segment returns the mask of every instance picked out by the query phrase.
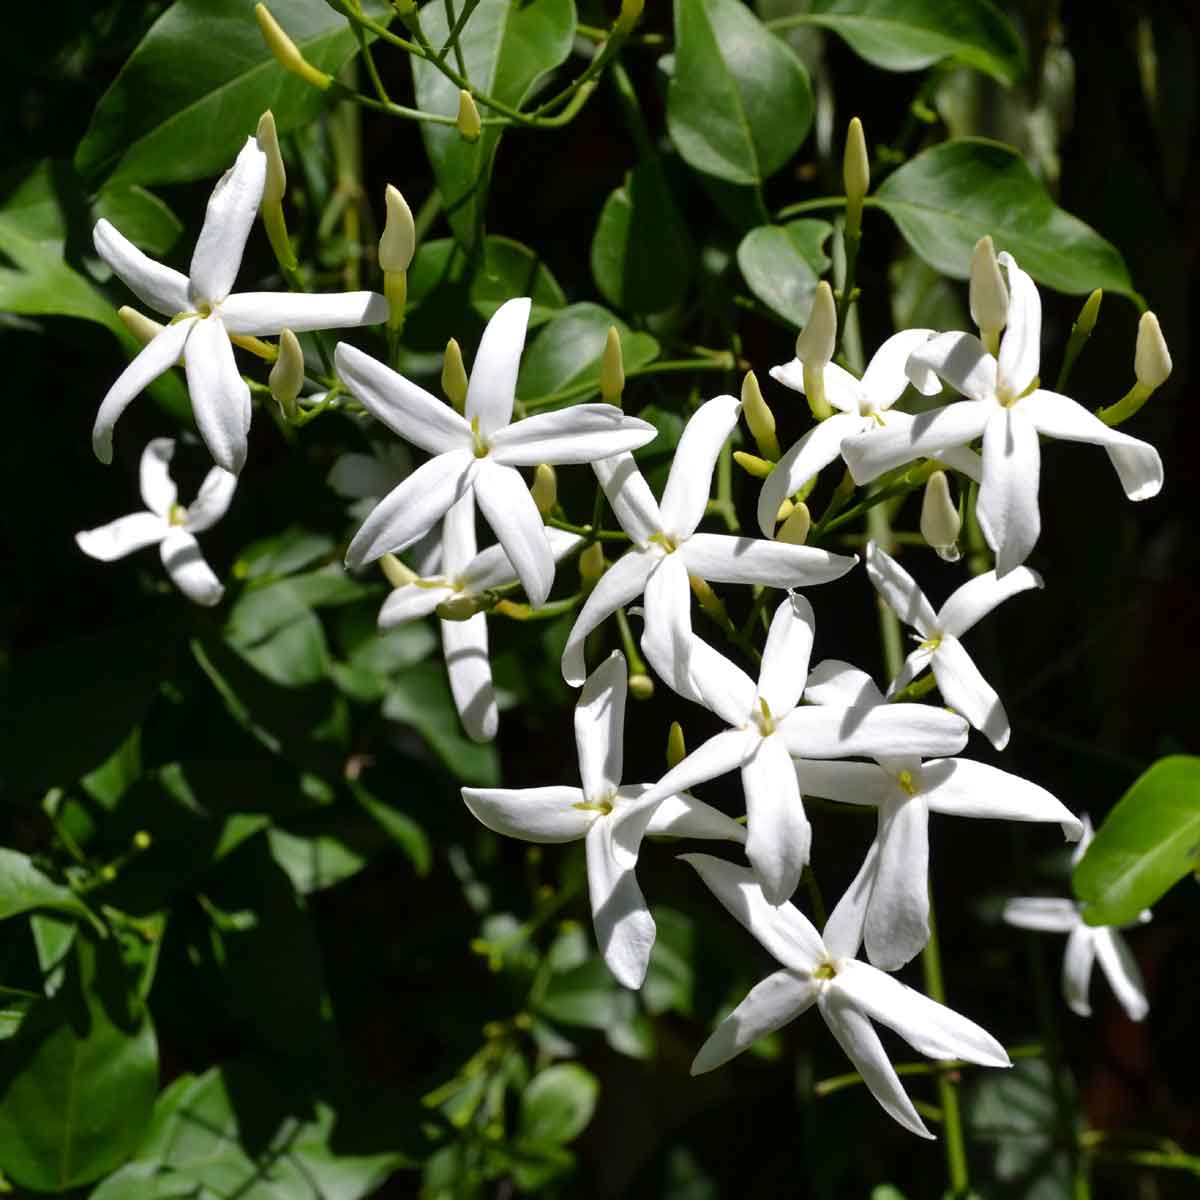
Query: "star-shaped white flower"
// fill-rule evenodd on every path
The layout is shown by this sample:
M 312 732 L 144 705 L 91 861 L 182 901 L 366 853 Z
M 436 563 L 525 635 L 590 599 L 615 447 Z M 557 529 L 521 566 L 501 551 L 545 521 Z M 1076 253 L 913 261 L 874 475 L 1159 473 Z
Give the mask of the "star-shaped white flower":
M 928 665 L 947 704 L 965 717 L 972 726 L 984 733 L 999 751 L 1007 745 L 1010 735 L 1010 724 L 1002 702 L 975 665 L 958 639 L 1003 601 L 1027 589 L 1043 587 L 1041 576 L 1027 567 L 1017 567 L 1000 579 L 994 570 L 972 578 L 953 593 L 937 613 L 905 569 L 875 543 L 868 544 L 866 556 L 867 573 L 879 594 L 901 621 L 917 630 L 919 645 L 906 660 L 887 691 L 889 696 L 907 686 Z
M 865 484 L 889 470 L 920 457 L 943 457 L 948 450 L 983 437 L 983 472 L 976 513 L 988 543 L 996 553 L 996 572 L 1002 577 L 1025 560 L 1041 532 L 1038 496 L 1040 461 L 1039 435 L 1104 446 L 1129 499 L 1144 500 L 1157 494 L 1163 483 L 1161 458 L 1153 446 L 1112 429 L 1072 399 L 1038 387 L 1042 304 L 1034 283 L 1006 252 L 997 257 L 1007 270 L 1009 291 L 1007 323 L 996 357 L 973 334 L 958 332 L 939 334 L 913 351 L 908 364 L 909 378 L 919 385 L 932 370 L 968 399 L 920 415 L 910 424 L 847 439 L 842 451 L 856 483 Z
M 657 804 L 639 806 L 632 820 L 618 821 L 637 801 L 648 785 L 622 785 L 624 720 L 628 671 L 623 654 L 616 650 L 585 682 L 575 712 L 575 729 L 582 788 L 563 786 L 513 790 L 462 788 L 462 796 L 473 814 L 487 827 L 499 833 L 538 843 L 559 843 L 585 839 L 589 890 L 597 941 L 613 975 L 626 987 L 638 988 L 643 983 L 656 930 L 635 875 L 639 847 L 645 833 L 745 842 L 745 831 L 738 823 L 690 795 L 664 795 Z
M 793 893 L 809 856 L 812 835 L 792 759 L 955 753 L 967 743 L 967 724 L 955 715 L 929 705 L 899 704 L 877 707 L 798 706 L 806 682 L 814 630 L 812 607 L 804 597 L 792 593 L 777 607 L 767 636 L 758 683 L 701 639 L 693 637 L 688 695 L 722 718 L 731 728 L 712 737 L 670 770 L 644 797 L 645 804 L 737 769 L 741 774 L 747 809 L 747 855 L 772 903 L 781 903 Z
M 389 630 L 436 611 L 441 605 L 456 601 L 466 605 L 486 591 L 516 582 L 517 575 L 501 545 L 494 545 L 476 554 L 475 509 L 473 495 L 469 492 L 453 504 L 444 517 L 438 568 L 424 570 L 423 576 L 393 590 L 383 604 L 377 621 L 381 630 Z M 440 620 L 443 645 L 451 691 L 464 727 L 471 738 L 480 742 L 492 741 L 497 731 L 498 714 L 490 667 L 486 616 L 481 610 L 465 618 Z M 581 536 L 550 528 L 547 534 L 556 563 L 581 543 Z
M 286 327 L 296 332 L 374 324 L 388 318 L 385 298 L 371 291 L 322 295 L 253 292 L 230 294 L 260 202 L 266 177 L 266 157 L 252 136 L 213 190 L 187 276 L 147 257 L 104 218 L 96 224 L 93 235 L 97 252 L 130 289 L 153 310 L 173 319 L 127 366 L 102 401 L 93 429 L 93 449 L 102 462 L 111 462 L 113 425 L 134 397 L 182 357 L 197 426 L 216 464 L 232 472 L 239 473 L 245 461 L 252 406 L 249 391 L 237 368 L 229 335 L 274 335 Z
M 961 758 L 923 760 L 915 754 L 869 763 L 805 761 L 797 764 L 798 783 L 805 794 L 846 803 L 875 806 L 878 810 L 877 833 L 860 870 L 842 902 L 860 928 L 869 961 L 881 970 L 896 971 L 923 949 L 929 938 L 928 827 L 930 811 L 967 817 L 1059 823 L 1069 840 L 1080 839 L 1084 826 L 1048 791 L 1029 781 L 985 764 Z M 812 702 L 873 707 L 888 704 L 869 676 L 848 664 L 830 660 L 813 669 L 804 696 Z
M 856 435 L 869 436 L 880 428 L 909 431 L 916 417 L 892 408 L 910 382 L 904 368 L 912 352 L 935 335 L 933 330 L 915 329 L 896 333 L 879 347 L 860 379 L 832 362 L 823 367 L 825 398 L 838 411 L 822 421 L 797 441 L 781 458 L 763 484 L 758 503 L 758 522 L 765 536 L 774 535 L 776 515 L 782 502 L 841 454 L 843 440 Z M 938 457 L 978 482 L 981 468 L 979 456 L 964 447 L 954 447 Z M 791 362 L 771 368 L 770 375 L 785 386 L 804 393 L 804 364 L 796 357 Z M 943 389 L 933 371 L 915 375 L 911 382 L 924 395 L 935 395 Z
M 706 1041 L 691 1066 L 692 1075 L 713 1070 L 747 1049 L 755 1040 L 777 1030 L 816 1003 L 826 1025 L 886 1112 L 911 1132 L 933 1139 L 908 1097 L 871 1022 L 878 1021 L 894 1030 L 922 1055 L 939 1060 L 959 1059 L 984 1066 L 1005 1067 L 1012 1065 L 1003 1047 L 980 1026 L 856 958 L 857 938 L 840 902 L 821 933 L 792 904 L 770 905 L 752 872 L 708 855 L 691 854 L 680 856 L 692 865 L 723 906 L 784 966 L 755 986 Z
M 509 557 L 533 606 L 543 606 L 553 583 L 554 559 L 541 516 L 517 467 L 542 464 L 589 463 L 644 445 L 656 435 L 655 427 L 608 404 L 581 404 L 512 422 L 516 381 L 531 304 L 527 297 L 507 301 L 496 310 L 484 332 L 469 381 L 464 418 L 432 394 L 352 346 L 340 343 L 335 353 L 338 373 L 370 413 L 400 436 L 434 456 L 388 494 L 365 521 L 347 549 L 346 564 L 355 568 L 408 546 L 427 531 L 466 491 L 473 491 L 484 516 Z
M 168 471 L 175 447 L 173 438 L 152 439 L 142 454 L 140 465 L 140 490 L 148 511 L 131 514 L 94 529 L 75 534 L 76 542 L 84 553 L 103 562 L 113 561 L 145 547 L 158 544 L 162 561 L 173 582 L 191 601 L 207 606 L 217 605 L 225 591 L 204 559 L 194 535 L 211 527 L 227 512 L 237 484 L 236 476 L 219 467 L 210 469 L 193 503 L 186 508 L 177 502 L 177 488 Z
M 1066 1003 L 1078 1016 L 1089 1017 L 1092 1012 L 1088 996 L 1093 965 L 1097 961 L 1122 1007 L 1132 1021 L 1142 1021 L 1149 1011 L 1144 982 L 1136 960 L 1117 928 L 1112 926 L 1090 926 L 1082 918 L 1082 906 L 1073 900 L 1049 897 L 1022 897 L 1007 900 L 1002 915 L 1006 923 L 1023 929 L 1068 934 L 1062 969 L 1062 985 Z M 1072 856 L 1073 867 L 1080 859 L 1094 836 L 1090 821 L 1085 815 L 1083 835 Z M 1148 922 L 1153 914 L 1144 909 L 1139 916 L 1138 925 Z
M 716 459 L 737 421 L 741 402 L 726 394 L 704 403 L 689 420 L 677 445 L 660 506 L 630 454 L 594 463 L 594 469 L 619 523 L 634 546 L 602 576 L 585 603 L 569 635 L 561 662 L 565 681 L 577 687 L 586 673 L 584 644 L 588 634 L 619 609 L 644 593 L 646 619 L 677 652 L 671 671 L 676 677 L 673 686 L 685 687 L 686 657 L 691 635 L 689 573 L 709 582 L 762 584 L 783 588 L 817 585 L 841 577 L 857 563 L 857 556 L 842 556 L 814 548 L 739 536 L 695 532 L 706 512 Z

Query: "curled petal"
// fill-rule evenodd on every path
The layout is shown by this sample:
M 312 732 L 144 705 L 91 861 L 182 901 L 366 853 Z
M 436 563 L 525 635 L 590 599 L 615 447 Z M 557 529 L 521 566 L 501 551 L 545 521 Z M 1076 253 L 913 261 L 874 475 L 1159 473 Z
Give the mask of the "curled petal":
M 928 843 L 928 807 L 924 796 L 888 798 L 880 807 L 878 839 L 879 849 L 876 876 L 864 925 L 864 942 L 869 962 L 884 971 L 896 971 L 919 953 L 929 940 Z
M 816 1001 L 817 985 L 811 977 L 784 968 L 772 974 L 753 987 L 740 1004 L 722 1021 L 700 1049 L 691 1065 L 691 1074 L 695 1076 L 716 1069 L 741 1053 L 757 1040 L 781 1028 L 810 1007 Z
M 842 456 L 856 484 L 861 485 L 871 482 L 886 472 L 921 458 L 942 458 L 955 447 L 964 447 L 981 435 L 989 417 L 996 407 L 992 400 L 956 402 L 904 420 L 904 414 L 889 412 L 883 426 L 849 438 L 841 445 Z
M 1070 933 L 1081 921 L 1076 903 L 1064 898 L 1049 897 L 1019 897 L 1006 901 L 1001 917 L 1006 923 L 1019 928 L 1041 932 Z
M 660 506 L 664 530 L 678 537 L 687 537 L 694 532 L 704 515 L 709 500 L 712 476 L 719 453 L 736 425 L 741 408 L 740 401 L 729 394 L 706 401 L 688 421 L 677 446 Z
M 1094 942 L 1096 957 L 1114 993 L 1130 1020 L 1137 1022 L 1143 1020 L 1149 1011 L 1144 982 L 1137 963 L 1120 933 L 1110 927 L 1096 930 Z
M 119 518 L 105 525 L 86 531 L 76 532 L 75 539 L 80 549 L 90 557 L 105 562 L 114 561 L 145 547 L 159 543 L 167 534 L 170 528 L 165 520 L 156 513 L 140 512 Z
M 996 552 L 996 574 L 1002 577 L 1025 560 L 1035 545 L 1040 532 L 1040 514 L 1038 506 L 1040 451 L 1037 428 L 1020 409 L 997 409 L 988 422 L 983 434 L 983 480 L 980 487 L 976 511 L 980 526 L 989 545 Z
M 875 542 L 870 542 L 866 551 L 866 565 L 869 578 L 884 601 L 902 622 L 914 628 L 925 638 L 932 636 L 938 626 L 937 617 L 924 594 L 904 568 Z
M 786 902 L 798 886 L 803 869 L 809 858 L 812 834 L 790 757 L 781 738 L 771 735 L 761 740 L 757 750 L 742 766 L 741 773 L 747 808 L 747 857 L 758 875 L 767 902 L 776 905 Z
M 100 219 L 94 228 L 93 239 L 96 250 L 105 262 L 143 303 L 165 316 L 171 317 L 190 309 L 187 276 L 150 259 L 105 219 Z
M 593 462 L 592 467 L 621 527 L 637 545 L 645 546 L 651 536 L 663 530 L 663 519 L 653 496 L 631 453 L 624 453 Z
M 734 583 L 757 583 L 780 588 L 799 588 L 813 586 L 840 578 L 858 564 L 857 556 L 843 556 L 814 548 L 752 538 L 720 534 L 696 533 L 680 546 L 688 572 L 711 582 Z
M 1067 941 L 1062 967 L 1062 983 L 1065 1001 L 1074 1013 L 1082 1017 L 1090 1017 L 1092 1012 L 1088 997 L 1092 969 L 1096 954 L 1096 942 L 1094 930 L 1081 923 L 1071 931 Z
M 175 447 L 174 438 L 156 438 L 147 444 L 140 461 L 139 470 L 139 486 L 142 497 L 150 511 L 163 518 L 169 518 L 172 507 L 177 503 L 177 488 L 169 470 Z
M 660 561 L 660 555 L 656 552 L 630 550 L 604 573 L 590 593 L 578 615 L 567 639 L 562 658 L 562 672 L 567 683 L 576 687 L 582 685 L 587 674 L 584 650 L 587 635 L 615 612 L 642 594 L 649 574 Z
M 583 838 L 597 817 L 597 812 L 579 807 L 585 802 L 582 790 L 572 787 L 555 786 L 523 789 L 481 789 L 466 787 L 461 789 L 464 801 L 472 813 L 483 825 L 497 833 L 535 843 L 549 844 L 569 842 Z
M 209 528 L 222 518 L 228 510 L 237 487 L 237 476 L 220 467 L 213 467 L 206 475 L 195 499 L 187 507 L 187 518 L 184 527 L 192 533 L 201 532 Z
M 266 178 L 267 158 L 253 137 L 249 137 L 231 169 L 219 180 L 208 202 L 204 223 L 194 249 L 189 272 L 189 292 L 193 302 L 217 302 L 225 299 L 232 289 L 249 234 L 260 205 Z
M 636 878 L 636 859 L 632 864 L 614 843 L 614 828 L 611 820 L 602 818 L 595 822 L 586 834 L 587 872 L 594 927 L 599 947 L 609 969 L 623 986 L 634 989 L 640 988 L 644 980 L 656 934 L 655 926 Z
M 482 459 L 474 481 L 474 490 L 481 512 L 503 547 L 534 609 L 544 605 L 553 586 L 555 564 L 541 515 L 523 479 L 514 468 Z
M 627 687 L 627 663 L 621 651 L 614 652 L 587 678 L 576 706 L 574 721 L 580 774 L 585 796 L 597 801 L 614 794 L 620 786 L 623 760 L 623 740 Z
M 369 290 L 329 294 L 251 292 L 232 294 L 221 303 L 221 319 L 231 333 L 250 335 L 278 335 L 285 327 L 294 333 L 377 324 L 387 320 L 389 310 L 386 298 Z
M 757 508 L 757 519 L 763 535 L 769 538 L 774 536 L 777 512 L 784 500 L 799 490 L 801 486 L 839 456 L 842 443 L 846 438 L 866 431 L 868 422 L 855 411 L 834 414 L 812 428 L 782 456 L 762 485 Z
M 385 631 L 397 628 L 413 620 L 427 616 L 434 612 L 438 605 L 454 597 L 455 592 L 449 585 L 430 586 L 423 582 L 404 585 L 391 591 L 381 607 L 377 621 L 379 629 Z M 458 624 L 461 622 L 448 622 L 445 624 Z
M 186 375 L 196 424 L 216 464 L 235 475 L 242 469 L 246 458 L 250 408 L 249 390 L 238 369 L 229 337 L 219 320 L 211 318 L 196 321 L 188 338 L 185 356 Z
M 1004 706 L 957 638 L 946 635 L 931 656 L 932 670 L 943 698 L 949 706 L 962 715 L 972 726 L 985 734 L 998 751 L 1007 745 L 1011 730 Z
M 164 566 L 175 585 L 192 601 L 203 606 L 215 606 L 221 599 L 225 590 L 202 556 L 198 543 L 192 534 L 181 528 L 173 528 L 160 541 L 160 553 Z
M 440 621 L 443 647 L 451 692 L 464 729 L 472 740 L 482 743 L 494 740 L 498 725 L 498 712 L 489 659 L 487 622 L 484 613 L 477 613 L 463 621 Z
M 944 634 L 960 638 L 984 617 L 1005 600 L 1026 590 L 1043 587 L 1043 580 L 1037 572 L 1025 567 L 1016 567 L 1000 578 L 995 571 L 989 571 L 970 580 L 955 591 L 942 607 L 938 615 L 937 624 Z
M 608 404 L 596 403 L 573 406 L 552 412 L 533 415 L 499 429 L 490 439 L 491 455 L 496 462 L 511 466 L 535 466 L 541 463 L 558 464 L 590 464 L 633 450 L 651 441 L 658 433 L 650 423 L 625 415 L 620 408 Z
M 804 698 L 814 704 L 836 704 L 844 707 L 865 706 L 884 703 L 884 697 L 869 675 L 848 663 L 832 659 L 824 660 L 810 671 L 804 690 Z
M 486 439 L 508 425 L 511 419 L 519 364 L 524 345 L 531 304 L 530 298 L 516 298 L 503 303 L 491 317 L 484 331 L 470 375 L 465 407 L 468 422 L 478 417 L 480 431 Z
M 908 377 L 915 382 L 924 382 L 925 372 L 933 372 L 970 400 L 990 401 L 995 399 L 997 376 L 997 360 L 984 347 L 980 339 L 971 334 L 960 332 L 949 332 L 936 335 L 913 350 L 907 362 Z

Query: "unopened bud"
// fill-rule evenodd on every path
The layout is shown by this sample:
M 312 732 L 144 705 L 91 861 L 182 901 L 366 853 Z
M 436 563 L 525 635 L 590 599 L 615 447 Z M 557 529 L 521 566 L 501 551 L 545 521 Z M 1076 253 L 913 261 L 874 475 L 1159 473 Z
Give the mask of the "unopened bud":
M 276 60 L 285 70 L 300 77 L 313 86 L 326 91 L 333 82 L 332 77 L 307 62 L 297 47 L 263 3 L 257 3 L 255 10 L 256 16 L 263 37 Z
M 1097 321 L 1104 290 L 1097 288 L 1087 298 L 1074 325 L 1074 329 L 1084 336 L 1090 336 L 1094 329 Z
M 669 770 L 673 768 L 686 757 L 687 751 L 683 731 L 679 721 L 674 721 L 671 726 L 668 735 L 666 750 L 666 759 Z
M 795 509 L 795 504 L 791 499 L 786 497 L 780 504 L 775 517 L 775 523 L 777 524 L 786 520 Z
M 441 619 L 451 621 L 463 621 L 467 620 L 483 609 L 485 605 L 483 599 L 479 596 L 467 593 L 455 595 L 439 604 L 435 611 Z
M 775 464 L 764 459 L 743 451 L 734 451 L 732 457 L 739 466 L 754 478 L 765 479 L 773 472 Z
M 122 306 L 118 311 L 118 316 L 129 331 L 140 342 L 145 345 L 164 330 L 165 326 L 155 321 L 129 306 Z
M 441 386 L 444 394 L 455 410 L 461 414 L 464 410 L 468 386 L 468 378 L 465 368 L 461 349 L 456 339 L 452 338 L 448 342 L 445 351 L 441 376 Z
M 762 458 L 775 462 L 780 456 L 780 449 L 776 434 L 775 419 L 763 397 L 756 377 L 753 371 L 748 371 L 744 378 L 741 391 L 742 411 Z
M 605 571 L 605 561 L 602 547 L 599 542 L 593 542 L 581 552 L 578 565 L 582 584 L 585 591 L 592 589 Z
M 390 184 L 385 189 L 386 216 L 385 225 L 378 246 L 378 260 L 380 268 L 386 272 L 405 272 L 410 265 L 414 254 L 416 237 L 415 226 L 411 211 L 402 194 L 397 188 Z
M 481 133 L 481 122 L 477 107 L 470 93 L 462 88 L 459 93 L 459 107 L 456 124 L 459 133 L 464 140 L 471 143 L 477 141 Z
M 620 407 L 625 383 L 625 376 L 623 364 L 623 356 L 619 334 L 615 326 L 610 326 L 607 334 L 601 362 L 600 381 L 601 398 L 606 402 Z
M 796 340 L 796 357 L 807 367 L 822 368 L 831 361 L 836 346 L 837 316 L 835 300 L 829 283 L 823 280 L 817 285 L 808 322 Z
M 304 378 L 304 361 L 303 352 L 296 336 L 290 329 L 284 328 L 280 333 L 277 359 L 268 376 L 268 381 L 272 395 L 280 405 L 285 415 L 290 418 L 296 414 L 296 401 L 302 389 Z
M 272 111 L 268 109 L 260 117 L 256 131 L 256 141 L 266 157 L 267 166 L 266 177 L 262 201 L 263 205 L 277 205 L 282 202 L 286 189 L 286 173 L 279 145 L 275 121 Z
M 999 335 L 1006 325 L 1009 296 L 999 265 L 991 236 L 984 236 L 975 245 L 971 258 L 969 293 L 969 307 L 972 318 L 980 330 L 985 344 L 990 352 L 996 353 Z
M 394 554 L 386 553 L 379 560 L 380 566 L 386 578 L 393 588 L 398 588 L 412 584 L 418 579 L 418 575 L 397 558 Z
M 860 230 L 863 201 L 869 189 L 870 181 L 869 161 L 864 132 L 860 119 L 856 116 L 849 123 L 843 159 L 843 181 L 847 201 L 846 210 L 846 231 L 853 237 Z
M 1135 373 L 1138 383 L 1150 391 L 1157 389 L 1169 378 L 1172 370 L 1172 360 L 1156 316 L 1148 311 L 1141 316 L 1138 327 L 1135 355 Z
M 622 0 L 621 9 L 614 27 L 614 33 L 626 34 L 634 25 L 642 13 L 644 5 L 644 0 Z
M 936 550 L 940 557 L 947 561 L 957 561 L 960 556 L 957 540 L 961 527 L 961 520 L 957 507 L 952 500 L 946 474 L 939 470 L 930 475 L 925 487 L 920 520 L 920 532 L 925 541 Z
M 811 527 L 811 515 L 806 504 L 802 502 L 794 506 L 790 514 L 777 531 L 775 535 L 775 540 L 794 545 L 804 545 Z
M 550 465 L 544 463 L 537 466 L 530 491 L 540 514 L 545 517 L 552 513 L 557 503 L 557 485 L 555 469 Z
M 720 624 L 725 625 L 729 620 L 726 606 L 707 581 L 698 576 L 689 574 L 689 584 L 701 607 L 706 613 Z
M 629 694 L 636 700 L 648 700 L 654 695 L 654 684 L 652 679 L 644 673 L 636 673 L 630 675 L 628 679 L 628 686 Z
M 152 836 L 147 830 L 140 830 L 134 833 L 132 840 L 132 848 L 136 851 L 146 851 L 152 844 Z

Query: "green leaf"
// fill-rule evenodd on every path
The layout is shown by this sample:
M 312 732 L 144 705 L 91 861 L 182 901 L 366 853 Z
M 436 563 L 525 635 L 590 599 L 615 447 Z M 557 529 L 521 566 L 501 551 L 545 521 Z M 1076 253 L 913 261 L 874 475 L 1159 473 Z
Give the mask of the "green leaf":
M 632 331 L 627 325 L 601 306 L 581 302 L 559 312 L 536 337 L 523 355 L 517 385 L 517 398 L 526 401 L 542 397 L 592 380 L 598 393 L 601 362 L 609 328 L 615 326 L 620 338 L 624 368 L 626 372 L 654 361 L 660 353 L 659 343 L 649 334 Z M 574 398 L 572 402 L 583 402 L 590 392 Z
M 736 184 L 756 185 L 784 166 L 805 139 L 812 120 L 813 104 L 807 71 L 786 44 L 765 29 L 749 7 L 737 0 L 675 0 L 675 67 L 668 87 L 667 118 L 670 135 L 681 156 L 697 170 Z
M 309 532 L 299 528 L 294 528 L 255 542 L 242 551 L 233 568 L 234 575 L 239 578 L 256 579 L 289 575 L 321 559 L 333 555 L 335 548 L 334 540 L 326 535 Z
M 807 323 L 817 283 L 831 263 L 823 247 L 833 228 L 828 222 L 814 219 L 799 219 L 782 226 L 765 225 L 752 230 L 742 239 L 737 252 L 738 265 L 750 291 L 774 312 L 798 328 Z
M 350 781 L 349 786 L 353 794 L 363 808 L 407 855 L 420 876 L 428 875 L 432 865 L 432 853 L 429 841 L 423 829 L 413 819 L 377 798 L 358 782 Z
M 50 909 L 84 916 L 93 920 L 88 909 L 70 889 L 56 883 L 34 866 L 28 856 L 12 849 L 0 847 L 0 920 L 36 909 Z
M 915 252 L 935 269 L 956 278 L 968 277 L 971 251 L 979 238 L 990 233 L 998 250 L 1010 250 L 1022 268 L 1040 282 L 1065 293 L 1086 293 L 1097 287 L 1138 299 L 1119 251 L 1086 224 L 1057 207 L 1016 149 L 984 139 L 963 138 L 946 141 L 917 155 L 885 180 L 870 202 L 887 212 Z
M 1177 755 L 1161 759 L 1140 776 L 1105 819 L 1074 871 L 1072 882 L 1076 896 L 1085 903 L 1084 918 L 1092 925 L 1122 925 L 1136 922 L 1140 912 L 1156 903 L 1174 884 L 1189 873 L 1200 872 L 1200 757 Z
M 125 236 L 153 257 L 162 258 L 168 253 L 182 232 L 182 223 L 160 198 L 138 185 L 108 185 L 96 195 L 92 208 L 92 219 L 106 218 Z
M 1018 81 L 1028 70 L 1024 49 L 1015 30 L 1003 13 L 988 0 L 813 0 L 803 22 L 834 30 L 863 58 L 874 65 L 892 71 L 916 71 L 948 57 L 978 69 L 1007 85 Z
M 177 0 L 156 20 L 100 100 L 74 159 L 79 172 L 92 180 L 108 176 L 112 184 L 148 184 L 187 181 L 217 174 L 228 168 L 265 109 L 272 109 L 281 135 L 311 120 L 325 104 L 324 94 L 278 66 L 261 35 L 248 0 Z M 358 47 L 347 21 L 322 0 L 290 0 L 275 13 L 310 63 L 334 75 Z M 374 15 L 386 21 L 387 7 L 378 3 L 367 5 Z
M 591 245 L 591 269 L 599 291 L 614 306 L 626 312 L 652 314 L 671 308 L 684 298 L 690 282 L 695 249 L 669 190 L 660 162 L 648 159 L 634 166 L 624 185 L 614 190 L 606 200 Z
M 566 1024 L 604 1030 L 620 1015 L 618 987 L 602 958 L 594 957 L 574 968 L 551 976 L 538 1010 L 543 1015 Z
M 642 992 L 642 1000 L 647 1011 L 655 1016 L 672 1010 L 684 1016 L 691 1016 L 693 1012 L 694 974 L 693 966 L 695 937 L 691 920 L 675 910 L 655 907 L 653 913 L 657 931 Z
M 480 0 L 463 28 L 458 41 L 472 87 L 510 106 L 519 107 L 541 75 L 561 65 L 569 55 L 575 33 L 576 18 L 574 0 L 540 0 L 536 3 L 513 3 L 509 0 Z M 491 173 L 501 135 L 498 126 L 485 126 L 477 142 L 467 143 L 454 126 L 424 123 L 420 126 L 428 157 L 443 199 L 443 208 L 458 242 L 465 248 L 474 247 L 482 230 Z M 458 116 L 459 88 L 426 60 L 412 58 L 417 107 L 426 112 Z M 431 44 L 440 48 L 448 33 L 445 6 L 437 0 L 431 0 L 420 9 L 421 24 Z M 497 115 L 480 104 L 480 116 L 485 119 Z
M 533 1077 L 521 1095 L 517 1138 L 533 1143 L 568 1144 L 584 1130 L 593 1116 L 599 1091 L 599 1083 L 595 1076 L 577 1063 L 564 1063 L 550 1066 Z

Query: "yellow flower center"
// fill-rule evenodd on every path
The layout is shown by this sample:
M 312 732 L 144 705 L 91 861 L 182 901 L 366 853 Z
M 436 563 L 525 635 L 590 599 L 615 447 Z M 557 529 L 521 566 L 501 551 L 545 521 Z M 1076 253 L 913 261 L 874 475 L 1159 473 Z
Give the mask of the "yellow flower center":
M 828 960 L 817 965 L 813 973 L 814 978 L 821 980 L 832 980 L 837 974 L 837 969 L 835 965 L 832 961 Z
M 919 789 L 911 771 L 903 770 L 896 775 L 896 781 L 900 787 L 909 797 L 913 797 L 918 794 Z
M 775 732 L 776 724 L 765 698 L 759 697 L 759 711 L 753 712 L 753 719 L 763 737 L 769 736 Z
M 474 415 L 471 420 L 470 428 L 474 441 L 474 453 L 476 458 L 482 458 L 487 456 L 489 452 L 488 444 L 481 434 L 480 428 L 479 417 Z
M 679 542 L 674 536 L 660 531 L 650 536 L 649 541 L 662 547 L 666 553 L 674 553 L 678 548 Z
M 168 514 L 168 524 L 172 526 L 181 526 L 185 524 L 187 519 L 187 511 L 185 507 L 177 503 L 173 503 L 170 507 Z

